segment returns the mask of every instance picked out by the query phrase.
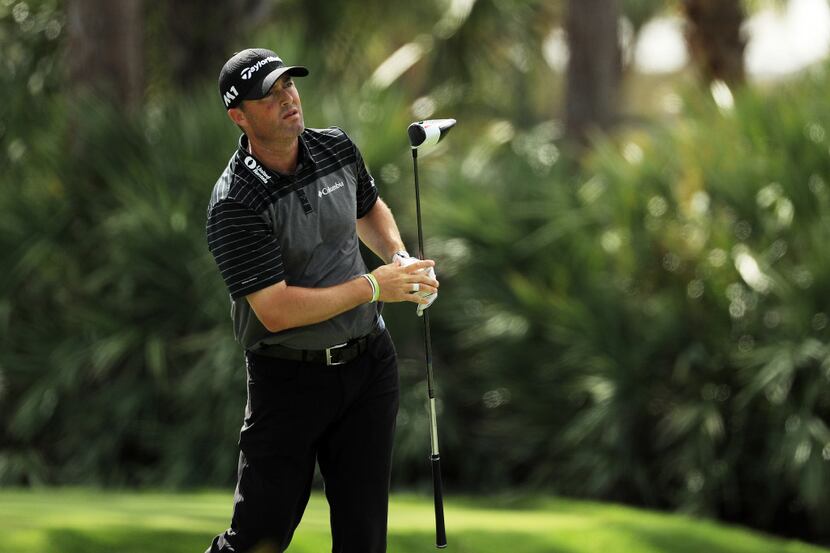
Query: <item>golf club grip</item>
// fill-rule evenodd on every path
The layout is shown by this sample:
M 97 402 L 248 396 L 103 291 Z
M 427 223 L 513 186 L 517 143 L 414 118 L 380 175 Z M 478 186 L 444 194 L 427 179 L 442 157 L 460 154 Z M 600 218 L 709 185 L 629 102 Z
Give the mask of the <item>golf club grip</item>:
M 436 519 L 436 547 L 442 549 L 447 547 L 447 540 L 444 520 L 443 497 L 443 490 L 440 465 L 440 455 L 430 455 L 431 460 L 434 488 L 435 515 Z

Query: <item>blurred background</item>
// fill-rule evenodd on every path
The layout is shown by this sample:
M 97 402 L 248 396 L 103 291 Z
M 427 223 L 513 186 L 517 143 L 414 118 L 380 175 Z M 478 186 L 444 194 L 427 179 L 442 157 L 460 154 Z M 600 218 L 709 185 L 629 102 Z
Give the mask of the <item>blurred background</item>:
M 830 326 L 830 102 L 830 4 L 825 0 L 375 0 L 331 2 L 320 0 L 0 0 L 0 485 L 19 487 L 72 485 L 158 489 L 233 488 L 245 390 L 243 357 L 232 336 L 227 292 L 207 249 L 204 226 L 209 193 L 235 147 L 238 130 L 226 118 L 216 84 L 222 62 L 239 48 L 262 45 L 312 72 L 298 82 L 308 127 L 340 126 L 357 142 L 412 251 L 416 250 L 413 177 L 405 127 L 413 120 L 454 116 L 458 128 L 420 162 L 427 256 L 435 259 L 443 288 L 431 312 L 445 486 L 451 494 L 538 493 L 612 501 L 718 519 L 819 543 L 830 543 Z M 383 311 L 401 356 L 402 397 L 393 476 L 395 490 L 427 490 L 430 484 L 421 322 L 411 305 L 395 304 Z

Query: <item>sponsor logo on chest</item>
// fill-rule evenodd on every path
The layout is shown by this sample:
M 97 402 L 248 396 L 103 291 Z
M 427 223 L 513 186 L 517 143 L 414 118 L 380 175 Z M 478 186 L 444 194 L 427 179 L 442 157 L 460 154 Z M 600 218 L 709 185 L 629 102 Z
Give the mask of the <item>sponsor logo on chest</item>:
M 318 191 L 318 197 L 321 198 L 328 195 L 345 186 L 344 181 L 339 181 L 331 186 L 325 187 Z
M 244 160 L 244 164 L 249 168 L 254 175 L 260 179 L 263 183 L 267 183 L 270 181 L 270 177 L 267 172 L 263 169 L 253 157 L 247 156 Z

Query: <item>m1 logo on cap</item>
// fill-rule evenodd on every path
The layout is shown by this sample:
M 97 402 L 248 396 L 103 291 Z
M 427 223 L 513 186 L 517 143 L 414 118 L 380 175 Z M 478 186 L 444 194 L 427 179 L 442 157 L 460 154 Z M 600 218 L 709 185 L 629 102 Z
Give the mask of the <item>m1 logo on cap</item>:
M 223 95 L 223 100 L 226 107 L 235 100 L 239 93 L 238 92 L 235 86 L 231 86 L 229 90 Z
M 242 79 L 246 80 L 250 79 L 253 73 L 257 72 L 260 68 L 269 63 L 274 62 L 283 62 L 280 58 L 275 56 L 271 56 L 258 61 L 255 65 L 243 69 L 240 74 Z

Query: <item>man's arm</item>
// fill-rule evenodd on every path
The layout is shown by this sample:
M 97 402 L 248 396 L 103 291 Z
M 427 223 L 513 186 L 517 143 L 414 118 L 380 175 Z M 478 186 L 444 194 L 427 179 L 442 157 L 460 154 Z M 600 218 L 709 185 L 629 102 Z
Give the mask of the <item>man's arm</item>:
M 360 240 L 379 257 L 386 263 L 390 262 L 395 252 L 405 250 L 400 234 L 390 209 L 381 198 L 378 198 L 372 208 L 361 218 L 357 220 L 357 230 Z
M 308 325 L 326 320 L 372 300 L 372 288 L 368 281 L 362 276 L 336 286 L 321 288 L 308 288 L 289 286 L 283 281 L 253 293 L 246 297 L 260 322 L 271 332 L 277 332 L 289 328 Z
M 309 325 L 326 320 L 372 300 L 372 288 L 368 281 L 361 276 L 332 287 L 308 288 L 287 285 L 284 280 L 246 296 L 258 319 L 271 332 L 277 332 L 290 328 Z M 378 282 L 380 289 L 379 301 L 388 302 L 408 301 L 424 305 L 429 301 L 420 295 L 411 293 L 414 284 L 418 283 L 420 291 L 437 292 L 438 282 L 425 272 L 419 274 L 419 270 L 434 266 L 434 261 L 424 260 L 404 267 L 393 264 L 382 265 L 372 272 Z

